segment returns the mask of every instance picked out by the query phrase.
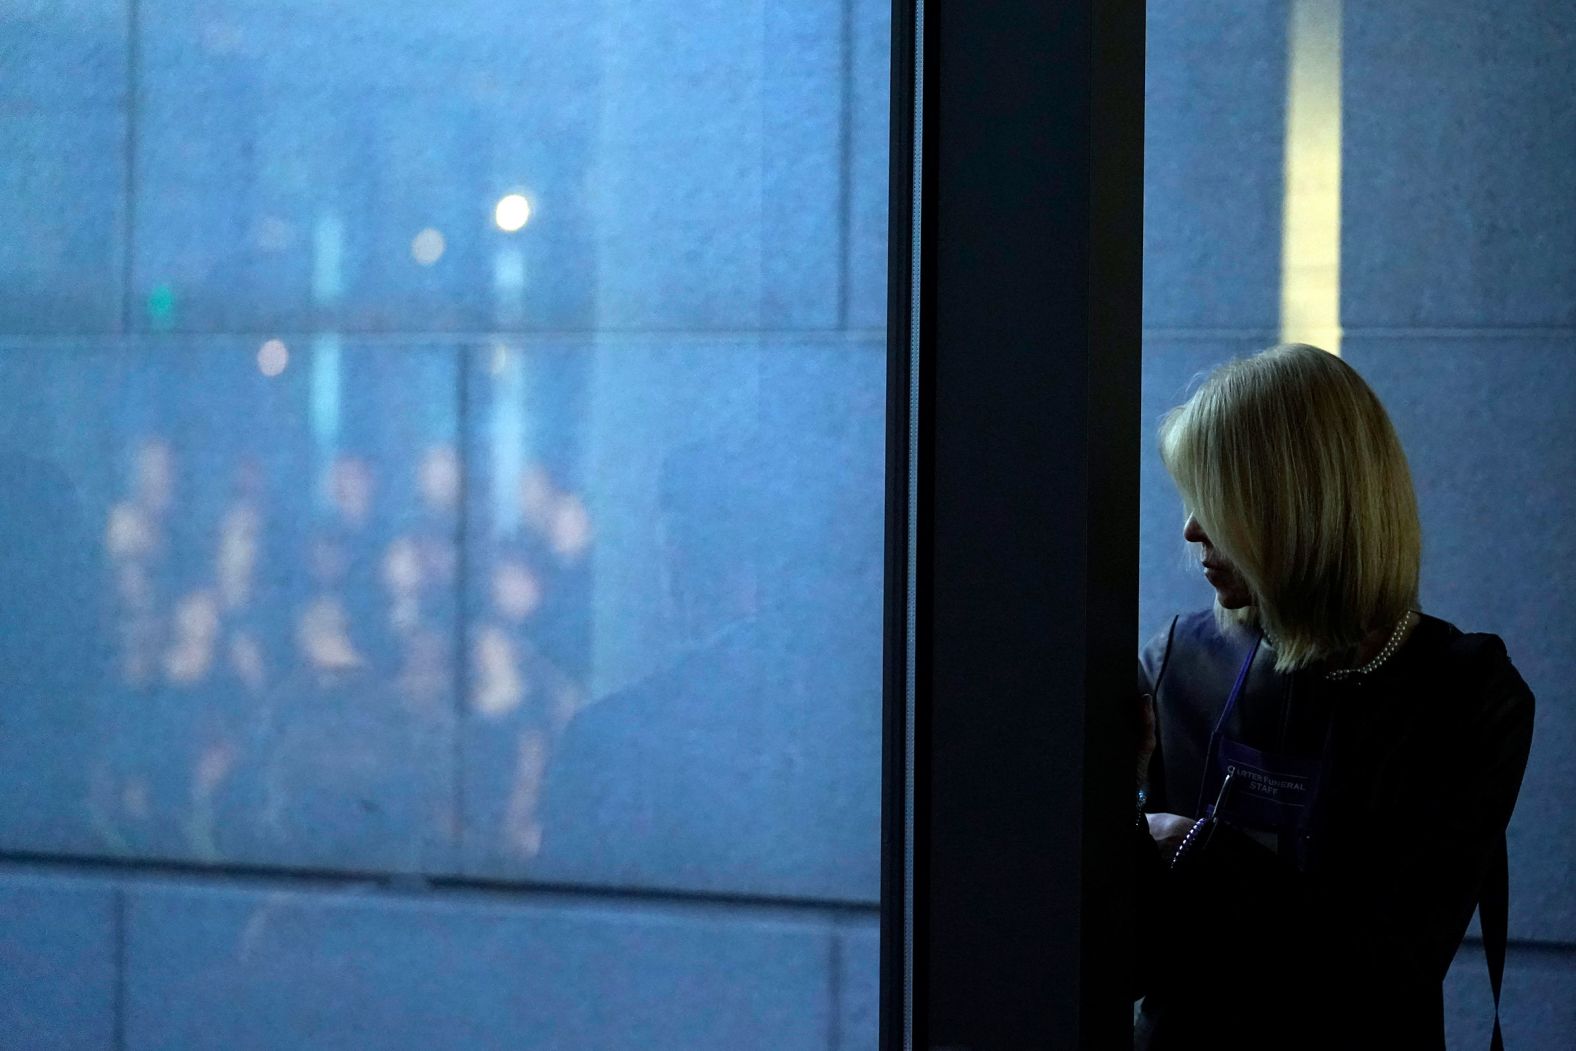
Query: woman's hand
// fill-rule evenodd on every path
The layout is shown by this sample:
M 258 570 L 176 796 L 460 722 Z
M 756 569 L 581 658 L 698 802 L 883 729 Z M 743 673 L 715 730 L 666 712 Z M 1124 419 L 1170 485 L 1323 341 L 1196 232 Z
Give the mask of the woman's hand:
M 1179 815 L 1167 813 L 1152 813 L 1146 815 L 1150 833 L 1161 849 L 1162 857 L 1169 861 L 1174 855 L 1194 822 L 1193 820 Z
M 1145 814 L 1150 833 L 1160 848 L 1162 856 L 1168 861 L 1174 856 L 1194 822 L 1180 815 L 1165 813 Z M 1139 696 L 1139 724 L 1136 773 L 1139 789 L 1147 782 L 1149 765 L 1156 746 L 1156 720 L 1152 695 L 1146 693 Z
M 1136 746 L 1137 776 L 1135 791 L 1142 788 L 1147 782 L 1149 765 L 1156 746 L 1156 722 L 1152 694 L 1145 693 L 1138 696 L 1139 717 Z

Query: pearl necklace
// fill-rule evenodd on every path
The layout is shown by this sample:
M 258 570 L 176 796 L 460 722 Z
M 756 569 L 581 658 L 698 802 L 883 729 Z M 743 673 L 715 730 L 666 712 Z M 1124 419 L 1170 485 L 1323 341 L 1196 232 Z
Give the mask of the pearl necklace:
M 1383 665 L 1397 650 L 1410 619 L 1411 611 L 1407 610 L 1403 615 L 1385 645 L 1374 659 L 1359 667 L 1334 670 L 1325 673 L 1325 679 L 1332 681 L 1340 681 L 1354 675 L 1367 675 Z

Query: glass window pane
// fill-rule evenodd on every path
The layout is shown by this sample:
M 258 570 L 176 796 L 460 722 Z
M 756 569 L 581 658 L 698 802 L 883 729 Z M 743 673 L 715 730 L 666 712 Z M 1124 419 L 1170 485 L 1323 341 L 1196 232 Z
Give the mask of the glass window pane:
M 575 4 L 318 0 L 23 0 L 0 17 L 0 414 L 0 661 L 0 1025 L 33 1048 L 79 1046 L 83 1032 L 136 1047 L 874 1047 L 878 965 L 889 5 L 870 0 Z

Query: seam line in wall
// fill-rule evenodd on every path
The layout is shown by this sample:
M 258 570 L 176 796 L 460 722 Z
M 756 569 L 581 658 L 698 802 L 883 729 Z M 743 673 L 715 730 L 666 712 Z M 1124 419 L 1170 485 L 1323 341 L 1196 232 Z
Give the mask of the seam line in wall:
M 135 168 L 140 76 L 139 64 L 140 0 L 127 0 L 127 37 L 126 60 L 125 134 L 122 157 L 125 192 L 122 200 L 119 323 L 120 335 L 127 335 L 133 331 L 135 318 L 133 271 L 137 185 Z
M 435 897 L 495 904 L 502 902 L 537 907 L 560 904 L 596 910 L 620 904 L 681 911 L 726 909 L 824 922 L 846 917 L 868 918 L 879 915 L 879 902 L 867 900 L 778 896 L 741 892 L 541 883 L 468 874 L 428 874 L 357 870 L 318 870 L 151 860 L 110 856 L 28 854 L 0 852 L 0 878 L 11 875 L 118 879 L 122 887 L 200 886 L 271 893 L 294 889 L 394 901 L 430 900 Z
M 837 318 L 840 329 L 848 329 L 851 311 L 850 279 L 851 275 L 852 183 L 852 140 L 854 81 L 852 0 L 842 0 L 840 32 L 842 72 L 839 123 L 839 250 L 837 292 Z
M 1365 339 L 1568 339 L 1576 337 L 1576 325 L 1564 326 L 1509 326 L 1385 327 L 1343 326 L 1343 339 Z M 1142 338 L 1146 340 L 1203 341 L 1247 339 L 1279 340 L 1274 328 L 1174 328 L 1156 327 L 1142 329 Z
M 883 329 L 835 330 L 560 330 L 536 332 L 478 332 L 362 331 L 334 330 L 348 344 L 375 347 L 379 345 L 444 350 L 484 345 L 501 338 L 522 342 L 525 352 L 581 352 L 600 343 L 627 343 L 662 346 L 667 350 L 675 340 L 691 340 L 702 345 L 751 342 L 766 346 L 780 341 L 861 347 L 867 343 L 884 352 L 886 335 Z M 322 330 L 274 329 L 247 331 L 202 331 L 155 333 L 86 332 L 82 333 L 0 333 L 0 348 L 23 346 L 58 347 L 147 345 L 180 346 L 223 341 L 250 342 L 270 338 L 305 341 Z
M 125 887 L 117 887 L 113 899 L 114 995 L 112 1022 L 112 1046 L 118 1051 L 124 1051 L 127 1045 L 127 1026 L 126 1022 L 128 965 L 127 952 L 127 924 L 128 892 Z
M 842 932 L 833 924 L 829 930 L 827 975 L 829 993 L 827 1045 L 830 1051 L 841 1051 L 842 1043 L 841 1023 L 843 990 L 841 959 Z

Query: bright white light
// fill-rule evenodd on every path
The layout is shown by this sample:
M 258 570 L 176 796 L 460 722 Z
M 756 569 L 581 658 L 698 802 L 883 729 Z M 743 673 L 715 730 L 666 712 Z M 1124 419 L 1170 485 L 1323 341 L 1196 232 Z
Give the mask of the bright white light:
M 257 366 L 264 376 L 274 377 L 280 375 L 288 365 L 289 359 L 289 353 L 285 344 L 277 339 L 270 339 L 262 344 L 257 354 Z
M 1287 100 L 1285 113 L 1281 287 L 1281 342 L 1311 342 L 1340 357 L 1342 333 L 1340 315 L 1342 84 L 1342 0 L 1293 0 L 1288 27 Z
M 441 231 L 428 227 L 416 234 L 411 243 L 411 255 L 418 264 L 425 266 L 431 266 L 440 259 L 446 249 L 446 243 Z
M 516 232 L 525 226 L 531 215 L 531 204 L 522 194 L 514 193 L 503 197 L 496 203 L 494 216 L 496 225 L 505 232 Z

